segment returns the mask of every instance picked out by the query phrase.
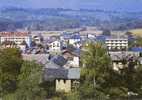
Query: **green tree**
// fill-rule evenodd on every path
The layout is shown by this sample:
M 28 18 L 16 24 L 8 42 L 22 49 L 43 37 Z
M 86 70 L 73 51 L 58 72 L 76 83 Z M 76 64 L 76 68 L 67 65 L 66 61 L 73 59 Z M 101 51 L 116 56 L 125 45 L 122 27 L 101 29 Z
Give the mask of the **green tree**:
M 8 48 L 4 49 L 1 49 L 0 52 L 0 90 L 1 96 L 7 94 L 7 93 L 12 92 L 16 89 L 16 84 L 18 76 L 19 75 L 22 62 L 22 58 L 21 53 L 19 50 L 20 49 L 12 48 Z
M 40 65 L 34 62 L 31 62 L 25 61 L 22 65 L 21 71 L 18 77 L 18 88 L 14 94 L 16 99 L 13 100 L 41 100 L 45 99 L 46 93 L 46 92 L 40 85 L 42 81 L 41 82 L 42 75 L 42 71 L 43 67 Z
M 142 81 L 141 83 L 142 76 L 140 73 L 142 72 L 142 68 L 140 64 L 139 65 L 138 60 L 133 57 L 124 57 L 122 60 L 124 67 L 120 69 L 117 71 L 114 70 L 112 66 L 111 61 L 107 53 L 107 52 L 102 45 L 98 44 L 96 44 L 90 43 L 84 50 L 84 54 L 83 52 L 81 63 L 82 61 L 81 77 L 80 88 L 80 92 L 82 99 L 91 99 L 103 97 L 103 100 L 109 99 L 112 98 L 116 98 L 114 99 L 121 97 L 127 98 L 131 96 L 142 96 Z
M 16 91 L 8 94 L 3 97 L 3 100 L 44 100 L 46 97 L 46 92 L 42 87 L 40 84 L 41 84 L 42 72 L 42 66 L 34 62 L 24 61 L 21 68 L 20 73 L 18 77 L 18 85 Z
M 104 82 L 105 84 L 106 79 L 104 79 L 108 76 L 109 72 L 108 74 L 109 70 L 112 68 L 111 64 L 112 66 L 110 58 L 107 53 L 106 49 L 100 44 L 97 44 L 91 43 L 86 47 L 85 46 L 84 51 L 81 58 L 82 58 L 81 61 L 82 66 L 81 73 L 80 91 L 82 95 L 83 99 L 88 98 L 93 98 L 101 96 L 99 95 L 103 96 L 104 95 L 103 88 L 101 87 Z

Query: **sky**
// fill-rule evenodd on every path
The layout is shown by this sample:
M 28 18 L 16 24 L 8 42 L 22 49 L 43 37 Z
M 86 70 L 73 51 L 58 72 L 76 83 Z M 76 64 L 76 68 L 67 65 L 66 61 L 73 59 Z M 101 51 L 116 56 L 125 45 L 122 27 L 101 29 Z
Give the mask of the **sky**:
M 28 8 L 62 8 L 79 9 L 83 8 L 86 9 L 98 9 L 109 10 L 126 11 L 142 11 L 142 0 L 0 0 L 0 6 L 3 7 L 12 6 Z

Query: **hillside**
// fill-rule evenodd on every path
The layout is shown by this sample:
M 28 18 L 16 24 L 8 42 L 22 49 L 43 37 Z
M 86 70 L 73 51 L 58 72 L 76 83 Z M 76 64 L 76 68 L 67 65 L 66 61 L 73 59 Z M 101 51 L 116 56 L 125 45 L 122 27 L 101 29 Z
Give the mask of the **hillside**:
M 112 11 L 96 10 L 92 10 L 82 9 L 78 10 L 66 9 L 61 9 L 59 8 L 55 9 L 51 8 L 39 9 L 29 9 L 11 7 L 9 8 L 4 8 L 0 10 L 0 27 L 1 25 L 0 31 L 2 31 L 6 29 L 11 29 L 13 30 L 18 28 L 22 29 L 39 30 L 62 30 L 70 28 L 77 28 L 85 26 L 95 26 L 101 29 L 106 28 L 113 30 L 121 30 L 137 28 L 141 28 L 142 26 L 142 16 L 140 12 L 120 12 Z M 3 27 L 4 24 L 4 29 Z

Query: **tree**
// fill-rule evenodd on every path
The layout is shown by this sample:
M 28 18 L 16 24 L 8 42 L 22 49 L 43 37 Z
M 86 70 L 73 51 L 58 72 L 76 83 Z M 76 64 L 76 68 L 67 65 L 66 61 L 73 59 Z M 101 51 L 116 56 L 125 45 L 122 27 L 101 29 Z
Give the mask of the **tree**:
M 105 77 L 108 76 L 109 72 L 110 69 L 112 68 L 111 63 L 110 57 L 109 57 L 105 48 L 100 44 L 97 44 L 91 43 L 86 47 L 83 49 L 85 50 L 83 54 L 82 53 L 81 62 L 82 66 L 81 73 L 80 91 L 81 93 L 79 94 L 82 94 L 82 98 L 85 99 L 85 98 L 88 99 L 88 98 L 91 99 L 97 97 L 101 95 L 102 96 L 104 95 L 103 88 L 101 86 L 105 81 L 106 80 Z
M 16 84 L 18 76 L 19 75 L 22 62 L 22 58 L 20 50 L 15 48 L 8 48 L 4 49 L 1 49 L 0 52 L 0 91 L 1 95 L 4 95 L 10 92 L 13 92 L 16 88 Z
M 142 47 L 142 37 L 137 37 L 135 40 L 129 41 L 129 48 L 138 47 Z
M 41 100 L 45 99 L 46 93 L 46 91 L 39 85 L 42 83 L 40 83 L 42 76 L 42 68 L 44 68 L 40 65 L 34 62 L 31 62 L 25 61 L 22 65 L 20 73 L 18 77 L 18 88 L 14 94 L 12 95 L 14 95 L 14 99 L 12 100 Z
M 133 96 L 137 95 L 138 96 L 142 96 L 142 81 L 141 83 L 142 76 L 140 73 L 142 72 L 142 68 L 140 64 L 139 66 L 137 59 L 129 57 L 127 59 L 127 57 L 122 59 L 122 61 L 123 65 L 125 66 L 117 71 L 114 70 L 111 63 L 111 60 L 105 49 L 101 44 L 96 44 L 92 43 L 83 49 L 84 51 L 81 58 L 81 67 L 82 65 L 81 71 L 81 75 L 80 86 L 79 90 L 81 97 L 81 99 L 92 99 L 96 98 L 97 99 L 101 97 L 102 99 L 115 98 L 115 99 L 121 97 L 128 98 L 129 96 Z

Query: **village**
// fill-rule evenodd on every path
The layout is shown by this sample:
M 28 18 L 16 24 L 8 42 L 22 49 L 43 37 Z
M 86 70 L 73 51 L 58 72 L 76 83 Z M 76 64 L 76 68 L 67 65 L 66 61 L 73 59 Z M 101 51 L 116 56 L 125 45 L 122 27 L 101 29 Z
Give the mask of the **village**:
M 101 43 L 107 51 L 111 59 L 113 67 L 114 70 L 118 71 L 124 67 L 125 67 L 124 60 L 137 60 L 141 65 L 142 63 L 142 47 L 136 45 L 132 46 L 129 45 L 132 41 L 134 44 L 138 37 L 135 36 L 131 34 L 120 35 L 116 34 L 90 34 L 88 33 L 84 34 L 80 34 L 80 32 L 63 32 L 58 35 L 44 36 L 45 35 L 41 33 L 35 34 L 30 33 L 32 32 L 0 32 L 0 43 L 1 49 L 6 48 L 19 48 L 22 53 L 22 56 L 24 60 L 29 61 L 35 61 L 40 64 L 44 65 L 43 72 L 43 81 L 53 81 L 55 85 L 55 91 L 63 91 L 67 93 L 71 91 L 76 85 L 79 85 L 80 81 L 80 64 L 81 54 L 84 49 L 84 46 L 86 46 L 90 43 L 95 43 L 93 44 Z

